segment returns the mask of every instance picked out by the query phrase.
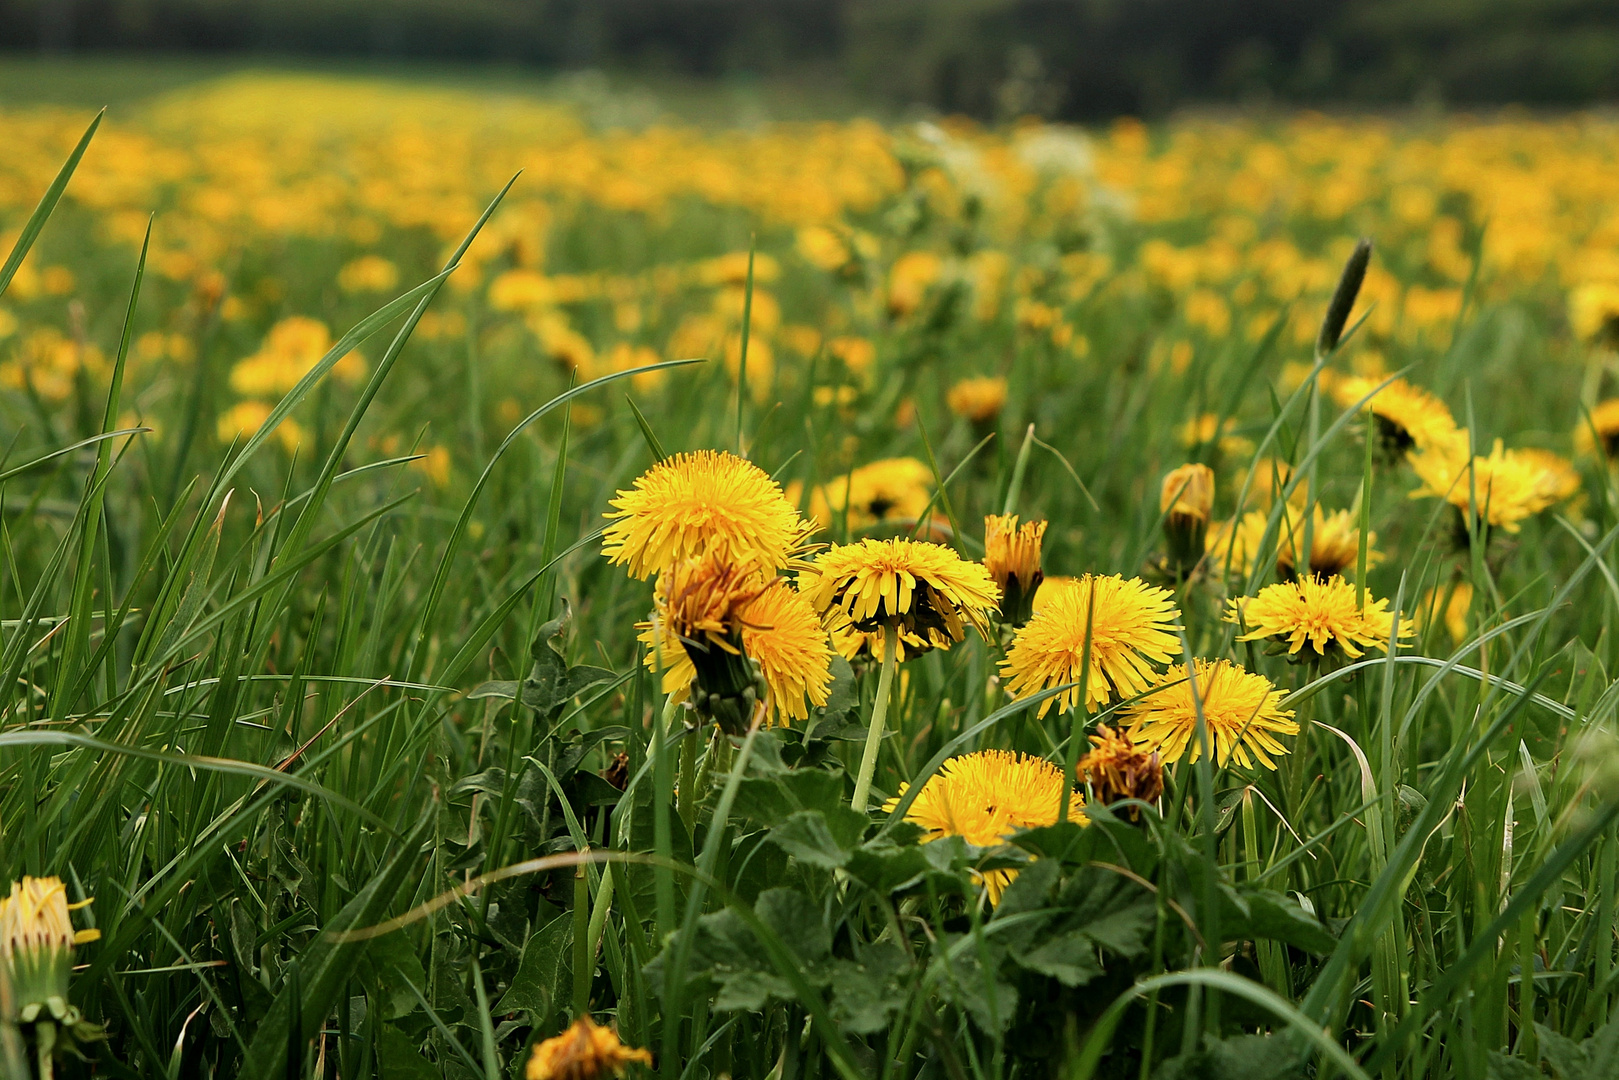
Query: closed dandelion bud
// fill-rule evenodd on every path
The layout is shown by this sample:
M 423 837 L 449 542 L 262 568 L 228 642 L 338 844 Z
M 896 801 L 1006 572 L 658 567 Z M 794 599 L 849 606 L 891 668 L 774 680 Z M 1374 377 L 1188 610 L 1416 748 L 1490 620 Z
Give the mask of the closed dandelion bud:
M 9 1009 L 5 1020 L 22 1025 L 51 1019 L 71 1025 L 77 1022 L 77 1015 L 68 1002 L 68 983 L 75 945 L 99 938 L 99 932 L 93 929 L 74 932 L 68 912 L 79 905 L 68 905 L 64 883 L 56 877 L 37 878 L 25 876 L 20 882 L 13 882 L 10 895 L 0 901 L 0 976 L 5 979 Z
M 1196 566 L 1203 556 L 1208 523 L 1211 515 L 1214 495 L 1214 475 L 1209 466 L 1193 463 L 1178 467 L 1165 476 L 1161 489 L 1160 505 L 1168 552 L 1168 568 L 1177 576 L 1184 576 Z
M 1361 238 L 1346 262 L 1322 323 L 1317 340 L 1316 350 L 1318 355 L 1324 355 L 1333 351 L 1338 344 L 1365 278 L 1373 244 L 1369 238 Z
M 1163 793 L 1163 769 L 1158 754 L 1137 747 L 1130 738 L 1104 725 L 1098 725 L 1090 740 L 1090 750 L 1078 761 L 1077 768 L 1080 778 L 1089 785 L 1096 803 L 1107 806 L 1123 800 L 1137 800 L 1147 803 L 1155 803 Z M 1139 820 L 1139 807 L 1129 807 L 1127 813 L 1131 821 Z
M 1000 609 L 1004 623 L 1016 627 L 1024 626 L 1032 615 L 1035 595 L 1043 580 L 1041 563 L 1043 535 L 1047 527 L 1046 521 L 1025 522 L 1020 528 L 1016 515 L 990 515 L 985 518 L 985 548 L 984 565 L 1001 591 Z

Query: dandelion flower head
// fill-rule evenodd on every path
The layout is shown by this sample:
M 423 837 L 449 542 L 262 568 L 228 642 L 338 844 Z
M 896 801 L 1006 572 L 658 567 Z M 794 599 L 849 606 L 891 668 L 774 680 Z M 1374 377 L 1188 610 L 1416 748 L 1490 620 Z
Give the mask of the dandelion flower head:
M 1178 636 L 1180 614 L 1169 590 L 1152 586 L 1136 578 L 1086 575 L 1070 585 L 1059 588 L 1016 635 L 1001 670 L 1014 697 L 1027 697 L 1049 688 L 1081 681 L 1088 614 L 1091 622 L 1090 665 L 1085 691 L 1087 709 L 1103 706 L 1116 697 L 1129 698 L 1150 687 L 1157 675 L 1154 665 L 1167 663 L 1182 650 Z M 1063 711 L 1071 711 L 1080 699 L 1077 684 L 1042 703 L 1038 714 L 1044 715 L 1054 703 Z
M 1227 621 L 1239 622 L 1249 631 L 1238 638 L 1239 642 L 1274 639 L 1287 645 L 1288 656 L 1298 656 L 1302 649 L 1320 659 L 1334 651 L 1350 658 L 1359 658 L 1368 647 L 1386 650 L 1393 627 L 1393 617 L 1384 599 L 1374 599 L 1369 592 L 1364 595 L 1364 605 L 1357 604 L 1357 587 L 1342 577 L 1308 577 L 1266 586 L 1256 596 L 1229 600 Z M 1408 621 L 1401 621 L 1400 638 L 1408 638 L 1412 632 Z
M 807 530 L 775 481 L 753 463 L 723 451 L 705 450 L 671 456 L 641 475 L 630 490 L 620 490 L 611 503 L 602 551 L 614 564 L 626 564 L 632 576 L 643 579 L 686 559 L 714 553 L 736 565 L 755 563 L 768 570 L 786 567 Z
M 1223 768 L 1232 760 L 1249 769 L 1256 760 L 1267 769 L 1276 769 L 1275 757 L 1288 752 L 1277 736 L 1295 736 L 1299 730 L 1292 711 L 1282 708 L 1282 694 L 1267 679 L 1229 661 L 1195 659 L 1190 679 L 1186 665 L 1171 666 L 1160 681 L 1158 690 L 1122 709 L 1122 720 L 1135 744 L 1145 750 L 1157 752 L 1166 763 L 1198 760 L 1201 749 L 1196 740 L 1199 704 L 1214 751 L 1214 760 Z
M 964 561 L 952 549 L 926 541 L 866 539 L 852 545 L 835 545 L 825 552 L 801 575 L 801 587 L 822 614 L 835 610 L 847 618 L 853 629 L 872 634 L 889 625 L 901 631 L 901 643 L 914 636 L 932 647 L 945 648 L 964 639 L 963 623 L 971 623 L 987 636 L 983 618 L 1000 602 L 999 590 L 982 564 Z
M 1044 759 L 1004 750 L 985 750 L 948 759 L 937 773 L 928 779 L 907 811 L 906 819 L 925 829 L 924 842 L 957 835 L 970 844 L 981 847 L 996 846 L 1018 830 L 1053 824 L 1057 820 L 1064 785 L 1062 769 Z M 1015 877 L 1015 871 L 999 870 L 982 875 L 992 903 L 998 903 L 1003 890 Z M 1083 795 L 1077 788 L 1070 793 L 1069 819 L 1084 824 Z M 903 783 L 897 796 L 886 803 L 884 809 L 891 813 L 909 789 Z

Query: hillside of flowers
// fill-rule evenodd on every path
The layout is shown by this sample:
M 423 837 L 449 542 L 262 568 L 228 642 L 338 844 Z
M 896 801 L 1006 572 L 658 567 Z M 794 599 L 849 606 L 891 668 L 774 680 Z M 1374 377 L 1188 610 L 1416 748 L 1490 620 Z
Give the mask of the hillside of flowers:
M 0 736 L 0 1070 L 5 1077 L 762 1078 L 1600 1078 L 1619 1052 L 1619 553 L 1619 121 L 1605 115 L 1195 117 L 1093 128 L 853 121 L 729 128 L 642 121 L 548 99 L 305 75 L 241 74 L 98 116 L 44 107 L 0 111 Z

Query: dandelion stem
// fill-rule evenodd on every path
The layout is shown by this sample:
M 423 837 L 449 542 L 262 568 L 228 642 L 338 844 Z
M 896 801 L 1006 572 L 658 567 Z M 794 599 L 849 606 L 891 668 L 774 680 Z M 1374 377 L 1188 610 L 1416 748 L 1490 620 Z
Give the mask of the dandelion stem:
M 898 628 L 888 624 L 884 629 L 883 657 L 877 692 L 851 805 L 857 811 L 865 813 L 870 785 L 875 769 L 878 750 L 885 727 L 894 674 L 897 663 Z

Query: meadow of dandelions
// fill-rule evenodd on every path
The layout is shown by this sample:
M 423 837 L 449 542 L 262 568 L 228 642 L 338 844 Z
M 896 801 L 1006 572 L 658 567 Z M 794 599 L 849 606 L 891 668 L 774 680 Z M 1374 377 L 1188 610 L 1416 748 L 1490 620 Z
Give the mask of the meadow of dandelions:
M 601 119 L 560 103 L 371 81 L 254 74 L 203 85 L 97 121 L 53 109 L 0 110 L 0 248 L 17 253 L 0 271 L 0 667 L 7 672 L 0 750 L 0 1070 L 7 1076 L 888 1078 L 1589 1076 L 1619 1038 L 1616 464 L 1619 459 L 1619 128 L 1610 117 L 1208 119 L 1097 128 L 852 121 L 728 130 Z

